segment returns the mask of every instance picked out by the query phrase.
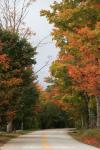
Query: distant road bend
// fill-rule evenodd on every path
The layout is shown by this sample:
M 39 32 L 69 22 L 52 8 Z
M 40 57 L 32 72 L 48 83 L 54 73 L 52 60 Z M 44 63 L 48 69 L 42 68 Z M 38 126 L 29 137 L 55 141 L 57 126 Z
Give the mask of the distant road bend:
M 54 129 L 52 130 L 48 130 L 36 131 L 26 135 L 23 135 L 18 138 L 12 140 L 6 144 L 2 147 L 1 146 L 0 150 L 100 150 L 99 148 L 95 148 L 95 147 L 84 144 L 81 143 L 75 140 L 69 135 L 68 136 L 68 131 L 70 130 L 66 129 Z

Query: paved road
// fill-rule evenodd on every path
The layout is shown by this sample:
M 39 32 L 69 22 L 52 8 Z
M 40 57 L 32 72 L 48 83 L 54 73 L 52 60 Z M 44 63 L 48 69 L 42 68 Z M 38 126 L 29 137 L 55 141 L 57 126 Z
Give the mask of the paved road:
M 55 130 L 51 130 L 37 131 L 33 132 L 27 135 L 20 136 L 19 138 L 11 140 L 11 141 L 2 147 L 1 146 L 0 150 L 100 150 L 99 148 L 97 148 L 87 145 L 81 143 L 75 140 L 70 136 L 69 137 L 68 132 L 70 130 L 66 129 L 53 129 Z

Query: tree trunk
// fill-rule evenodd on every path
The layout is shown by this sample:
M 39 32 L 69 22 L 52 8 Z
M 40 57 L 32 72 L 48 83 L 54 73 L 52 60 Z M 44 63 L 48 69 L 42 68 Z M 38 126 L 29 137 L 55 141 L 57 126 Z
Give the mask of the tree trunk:
M 24 125 L 22 120 L 21 125 L 21 129 L 23 132 L 23 127 Z
M 86 92 L 84 92 L 84 107 L 85 105 L 84 110 L 85 114 L 84 118 L 85 116 L 84 120 L 85 118 L 84 122 L 84 126 L 85 128 L 89 128 L 89 119 L 90 121 L 89 116 L 89 100 L 90 100 Z
M 9 122 L 8 120 L 7 127 L 7 131 L 8 133 L 12 132 L 12 120 L 10 120 Z
M 98 97 L 100 96 L 96 97 L 97 107 L 97 128 L 100 128 L 100 97 Z
M 96 126 L 96 117 L 92 110 L 90 108 L 89 113 L 89 120 L 90 118 L 89 123 L 89 127 L 91 128 L 95 128 Z
M 82 115 L 81 118 L 81 128 L 84 128 L 84 119 Z

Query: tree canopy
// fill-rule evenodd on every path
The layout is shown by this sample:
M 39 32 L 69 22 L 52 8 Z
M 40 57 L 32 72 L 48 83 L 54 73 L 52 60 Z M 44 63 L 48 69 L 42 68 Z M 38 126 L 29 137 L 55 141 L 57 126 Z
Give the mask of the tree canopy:
M 58 57 L 56 61 L 52 64 L 51 71 L 51 75 L 60 86 L 60 88 L 62 88 L 66 82 L 71 81 L 71 82 L 69 86 L 68 85 L 65 87 L 65 91 L 69 89 L 69 87 L 71 84 L 70 94 L 75 92 L 72 91 L 76 91 L 80 93 L 84 93 L 81 95 L 84 95 L 85 103 L 87 103 L 87 114 L 86 114 L 88 117 L 89 109 L 89 104 L 91 97 L 95 97 L 97 104 L 97 127 L 100 127 L 100 73 L 100 53 L 99 49 L 100 45 L 100 2 L 97 0 L 92 1 L 90 0 L 81 1 L 83 0 L 63 0 L 60 2 L 54 2 L 51 6 L 51 10 L 47 11 L 48 10 L 42 10 L 41 13 L 42 16 L 46 16 L 50 24 L 53 24 L 54 26 L 52 33 L 53 38 L 56 42 L 56 46 L 60 48 L 59 56 Z M 68 78 L 62 81 L 63 77 L 64 77 Z M 63 75 L 61 76 L 64 72 L 65 76 Z M 65 68 L 64 70 L 62 69 Z

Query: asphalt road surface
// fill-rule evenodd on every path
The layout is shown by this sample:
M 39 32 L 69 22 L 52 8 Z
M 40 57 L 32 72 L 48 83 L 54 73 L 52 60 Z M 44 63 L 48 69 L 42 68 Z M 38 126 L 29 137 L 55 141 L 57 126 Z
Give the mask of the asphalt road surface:
M 99 148 L 95 148 L 95 147 L 84 144 L 81 143 L 75 140 L 70 136 L 68 134 L 69 130 L 67 129 L 54 129 L 52 130 L 48 130 L 36 131 L 31 133 L 27 135 L 20 136 L 19 138 L 14 139 L 10 141 L 2 147 L 1 146 L 0 150 L 100 150 Z

